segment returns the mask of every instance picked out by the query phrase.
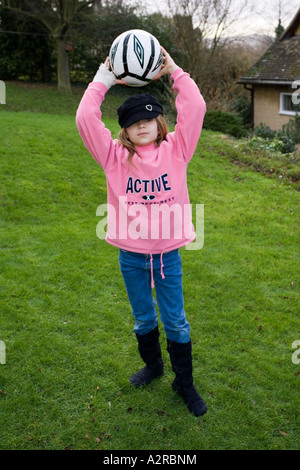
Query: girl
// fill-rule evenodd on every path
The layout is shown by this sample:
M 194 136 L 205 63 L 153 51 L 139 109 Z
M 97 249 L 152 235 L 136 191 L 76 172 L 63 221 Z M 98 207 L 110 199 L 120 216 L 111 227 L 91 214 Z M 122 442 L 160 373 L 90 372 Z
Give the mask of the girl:
M 124 84 L 123 80 L 117 80 L 109 68 L 109 60 L 102 64 L 86 91 L 78 108 L 76 119 L 79 132 L 87 149 L 104 170 L 107 181 L 108 209 L 107 242 L 119 248 L 119 262 L 135 321 L 134 331 L 137 338 L 139 352 L 146 366 L 128 379 L 136 387 L 149 384 L 153 379 L 163 375 L 163 364 L 160 347 L 156 304 L 152 292 L 154 285 L 161 319 L 166 333 L 167 347 L 175 377 L 171 387 L 184 398 L 190 412 L 196 416 L 204 414 L 208 408 L 193 384 L 190 327 L 185 315 L 183 297 L 181 259 L 178 249 L 194 240 L 195 233 L 191 218 L 186 176 L 187 165 L 192 157 L 201 132 L 206 106 L 197 86 L 187 73 L 177 66 L 163 47 L 163 66 L 155 80 L 166 74 L 170 74 L 176 93 L 177 123 L 174 132 L 168 133 L 161 104 L 151 95 L 141 94 L 131 96 L 118 109 L 118 118 L 121 129 L 118 140 L 113 140 L 110 131 L 102 124 L 100 107 L 109 88 L 116 84 Z

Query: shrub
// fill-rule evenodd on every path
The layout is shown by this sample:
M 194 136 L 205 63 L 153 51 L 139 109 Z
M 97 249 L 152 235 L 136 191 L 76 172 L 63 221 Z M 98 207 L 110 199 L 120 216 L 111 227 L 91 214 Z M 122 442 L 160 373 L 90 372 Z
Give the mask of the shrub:
M 282 130 L 278 132 L 279 136 L 283 135 L 287 137 L 295 143 L 300 143 L 300 114 L 297 114 L 291 119 L 289 121 L 286 125 L 282 126 Z
M 291 136 L 286 133 L 282 131 L 279 131 L 277 135 L 278 135 L 278 139 L 282 142 L 281 153 L 291 153 L 295 151 L 296 149 L 296 147 L 295 142 Z
M 260 123 L 260 125 L 255 128 L 253 132 L 253 133 L 255 136 L 263 138 L 263 139 L 272 140 L 276 137 L 276 131 L 272 130 L 269 126 L 267 126 L 262 123 Z
M 271 152 L 282 152 L 283 144 L 283 142 L 277 138 L 272 139 L 274 140 L 264 138 L 259 136 L 254 135 L 249 139 L 248 146 L 249 148 L 254 149 L 260 151 L 265 150 Z
M 296 150 L 296 146 L 297 138 L 299 138 L 300 126 L 300 117 L 299 121 L 295 123 L 291 119 L 288 124 L 283 126 L 281 130 L 277 132 L 262 123 L 254 129 L 251 139 L 251 144 L 256 146 L 259 144 L 261 148 L 272 151 L 278 151 L 284 154 L 292 153 Z M 297 126 L 299 126 L 299 131 L 297 127 Z
M 243 122 L 241 118 L 235 115 L 228 113 L 220 111 L 216 111 L 212 110 L 213 111 L 207 111 L 206 115 L 205 115 L 203 127 L 211 130 L 225 133 L 233 136 L 238 138 L 241 137 L 246 136 L 247 132 L 244 126 L 243 127 Z
M 237 96 L 234 102 L 234 107 L 237 114 L 237 115 L 241 117 L 244 125 L 248 130 L 251 126 L 252 116 L 251 105 L 251 101 L 248 96 L 243 95 L 241 96 Z

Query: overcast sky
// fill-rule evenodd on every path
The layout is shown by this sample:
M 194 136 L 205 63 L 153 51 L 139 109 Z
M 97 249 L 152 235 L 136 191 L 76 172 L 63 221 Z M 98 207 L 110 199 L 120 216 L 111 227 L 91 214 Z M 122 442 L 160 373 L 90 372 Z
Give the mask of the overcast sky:
M 274 30 L 278 23 L 280 6 L 281 8 L 281 21 L 285 29 L 292 20 L 300 6 L 300 0 L 248 0 L 246 9 L 244 11 L 238 18 L 236 22 L 231 26 L 226 35 L 240 35 L 261 34 L 274 35 Z M 165 0 L 149 0 L 149 3 L 145 0 L 143 3 L 149 5 L 149 10 L 166 13 Z M 240 0 L 232 0 L 233 4 L 239 7 L 240 3 Z
M 249 6 L 252 10 L 246 18 L 240 18 L 232 27 L 233 34 L 240 34 L 244 35 L 249 34 L 262 34 L 266 33 L 274 36 L 274 30 L 278 23 L 279 15 L 279 11 L 281 8 L 281 21 L 284 28 L 288 26 L 292 20 L 300 6 L 300 0 L 249 0 Z

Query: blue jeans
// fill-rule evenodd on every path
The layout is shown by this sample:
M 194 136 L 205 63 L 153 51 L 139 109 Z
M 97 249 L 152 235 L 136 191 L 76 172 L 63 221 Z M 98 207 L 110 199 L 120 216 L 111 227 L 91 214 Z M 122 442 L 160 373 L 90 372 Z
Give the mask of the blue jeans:
M 135 320 L 134 332 L 143 335 L 148 333 L 154 329 L 158 324 L 158 318 L 156 308 L 156 302 L 152 293 L 151 280 L 154 280 L 157 301 L 161 319 L 168 339 L 180 343 L 187 343 L 190 339 L 190 327 L 185 315 L 182 285 L 182 276 L 181 257 L 178 249 L 162 254 L 143 254 L 127 251 L 120 249 L 119 254 L 119 259 L 120 267 Z

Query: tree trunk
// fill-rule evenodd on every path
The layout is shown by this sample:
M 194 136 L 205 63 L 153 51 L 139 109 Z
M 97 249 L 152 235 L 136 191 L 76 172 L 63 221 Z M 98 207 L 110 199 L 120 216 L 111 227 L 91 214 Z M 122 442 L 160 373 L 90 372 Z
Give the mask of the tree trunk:
M 64 38 L 58 37 L 60 38 L 56 38 L 57 56 L 57 72 L 58 92 L 66 94 L 72 94 L 71 86 L 70 81 L 69 64 L 69 60 L 68 55 L 66 51 L 66 46 Z

